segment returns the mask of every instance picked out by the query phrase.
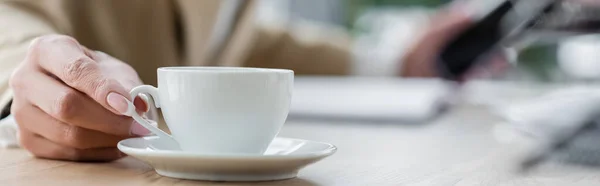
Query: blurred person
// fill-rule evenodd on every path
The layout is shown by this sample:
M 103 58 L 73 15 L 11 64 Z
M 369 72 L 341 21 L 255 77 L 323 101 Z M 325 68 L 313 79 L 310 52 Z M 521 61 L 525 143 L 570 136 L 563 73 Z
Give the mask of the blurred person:
M 351 67 L 350 40 L 345 34 L 325 29 L 314 28 L 293 32 L 278 26 L 259 24 L 253 21 L 256 6 L 255 1 L 229 0 L 171 0 L 167 1 L 97 0 L 2 0 L 0 4 L 0 96 L 0 106 L 4 108 L 3 117 L 10 115 L 18 125 L 19 144 L 37 157 L 62 160 L 83 161 L 111 161 L 124 156 L 116 147 L 117 142 L 128 137 L 146 135 L 150 132 L 123 114 L 127 107 L 127 100 L 133 100 L 139 112 L 148 112 L 148 107 L 140 97 L 134 98 L 129 97 L 128 90 L 143 83 L 156 84 L 156 69 L 162 66 L 231 66 L 293 69 L 298 74 L 347 75 Z M 466 24 L 465 17 L 454 11 L 448 11 L 454 16 L 439 16 L 434 22 L 442 23 L 431 27 L 424 38 L 407 58 L 403 74 L 407 76 L 434 75 L 423 68 L 430 65 L 428 56 L 435 55 L 440 45 Z

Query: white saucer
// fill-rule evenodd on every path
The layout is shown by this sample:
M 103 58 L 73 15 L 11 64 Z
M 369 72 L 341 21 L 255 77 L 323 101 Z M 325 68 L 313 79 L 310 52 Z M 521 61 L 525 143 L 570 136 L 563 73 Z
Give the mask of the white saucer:
M 119 142 L 118 147 L 122 152 L 146 162 L 154 168 L 158 174 L 163 176 L 183 179 L 217 181 L 263 181 L 289 179 L 295 177 L 300 169 L 333 154 L 338 149 L 333 145 L 326 143 L 305 140 L 286 138 L 277 138 L 273 141 L 264 155 L 243 155 L 239 154 L 215 155 L 200 154 L 170 149 L 162 147 L 158 137 L 154 136 L 128 139 Z

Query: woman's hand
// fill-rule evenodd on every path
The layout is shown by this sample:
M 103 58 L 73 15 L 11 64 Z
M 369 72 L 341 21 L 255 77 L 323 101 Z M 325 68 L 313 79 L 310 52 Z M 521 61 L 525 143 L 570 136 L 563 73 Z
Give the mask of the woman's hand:
M 136 123 L 129 117 L 121 115 L 128 107 L 127 101 L 131 99 L 128 92 L 133 87 L 142 84 L 135 70 L 128 65 L 104 53 L 88 50 L 71 37 L 59 35 L 50 35 L 35 39 L 31 44 L 26 58 L 13 74 L 10 80 L 10 84 L 14 92 L 14 96 L 11 111 L 20 128 L 19 136 L 21 145 L 37 157 L 62 160 L 85 161 L 108 161 L 118 159 L 124 155 L 116 148 L 117 142 L 127 137 L 145 135 L 149 132 Z M 145 109 L 146 105 L 141 99 L 136 98 L 134 104 L 141 109 Z

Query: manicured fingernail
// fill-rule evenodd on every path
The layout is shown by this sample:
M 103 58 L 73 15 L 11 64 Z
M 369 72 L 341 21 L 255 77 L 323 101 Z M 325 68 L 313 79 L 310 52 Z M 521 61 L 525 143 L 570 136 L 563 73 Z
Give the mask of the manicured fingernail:
M 119 94 L 112 92 L 108 94 L 107 99 L 108 104 L 114 109 L 120 113 L 123 114 L 127 113 L 129 105 L 128 104 L 128 100 L 123 96 Z
M 151 132 L 140 124 L 138 122 L 134 121 L 132 125 L 130 130 L 133 135 L 143 136 L 151 134 Z

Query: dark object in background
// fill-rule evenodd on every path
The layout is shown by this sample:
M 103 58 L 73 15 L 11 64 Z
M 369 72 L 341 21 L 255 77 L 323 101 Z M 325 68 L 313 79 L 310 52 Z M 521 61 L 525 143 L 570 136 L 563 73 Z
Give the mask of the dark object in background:
M 7 105 L 4 109 L 3 107 L 2 110 L 0 112 L 0 119 L 2 119 L 8 116 L 9 115 L 10 115 L 11 106 L 12 104 L 12 99 Z
M 488 15 L 466 30 L 447 45 L 442 51 L 437 62 L 438 74 L 447 79 L 453 80 L 457 80 L 475 66 L 480 60 L 484 56 L 494 49 L 504 37 L 501 27 L 501 23 L 503 19 L 513 7 L 513 3 L 509 1 L 506 1 L 501 4 L 493 11 Z
M 476 66 L 485 65 L 486 59 L 491 52 L 496 52 L 503 47 L 526 43 L 530 40 L 542 40 L 546 42 L 555 42 L 567 37 L 592 33 L 600 33 L 600 3 L 580 1 L 556 0 L 505 0 L 496 6 L 494 10 L 454 39 L 443 49 L 438 58 L 437 65 L 438 74 L 447 79 L 458 80 Z
M 569 8 L 572 3 L 567 3 L 561 0 L 537 0 L 531 1 L 505 0 L 497 5 L 496 7 L 481 19 L 446 45 L 442 50 L 436 64 L 437 69 L 439 74 L 444 78 L 452 80 L 458 80 L 475 67 L 481 65 L 486 65 L 485 62 L 492 52 L 498 52 L 504 47 L 529 39 L 530 33 L 537 34 L 540 30 L 547 31 L 549 30 L 556 31 L 563 26 L 574 29 L 573 27 L 584 28 L 578 25 L 594 26 L 593 20 L 594 16 L 587 16 L 582 12 L 573 11 Z M 577 24 L 572 17 L 582 18 Z M 558 18 L 568 17 L 568 19 L 560 19 Z

